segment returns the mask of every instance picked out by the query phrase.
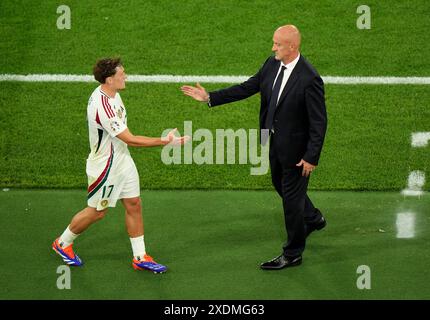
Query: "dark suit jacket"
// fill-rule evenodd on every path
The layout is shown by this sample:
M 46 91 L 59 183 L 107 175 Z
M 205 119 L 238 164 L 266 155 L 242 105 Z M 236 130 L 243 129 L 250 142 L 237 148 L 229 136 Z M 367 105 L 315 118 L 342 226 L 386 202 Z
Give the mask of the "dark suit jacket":
M 272 142 L 280 161 L 284 164 L 290 166 L 295 165 L 302 159 L 317 166 L 323 144 L 327 126 L 327 119 L 324 92 L 324 85 L 322 79 L 310 63 L 301 55 L 285 86 L 277 105 L 273 123 L 274 133 Z M 210 103 L 211 107 L 247 98 L 259 92 L 261 93 L 260 123 L 260 129 L 263 128 L 272 92 L 272 87 L 281 62 L 270 56 L 256 74 L 241 84 L 232 86 L 228 88 L 210 92 Z

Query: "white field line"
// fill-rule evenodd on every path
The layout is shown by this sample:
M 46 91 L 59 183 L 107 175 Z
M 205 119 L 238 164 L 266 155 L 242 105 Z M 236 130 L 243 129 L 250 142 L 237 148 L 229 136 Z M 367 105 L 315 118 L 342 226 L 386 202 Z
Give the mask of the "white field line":
M 197 82 L 206 83 L 239 83 L 248 79 L 248 76 L 221 76 L 179 75 L 128 75 L 128 82 L 155 83 L 193 83 Z M 362 84 L 409 84 L 430 85 L 430 77 L 350 77 L 328 76 L 323 76 L 323 81 L 327 84 L 343 84 L 347 85 Z M 0 81 L 42 82 L 95 82 L 93 76 L 89 75 L 55 74 L 30 74 L 26 75 L 10 74 L 0 74 Z
M 430 132 L 413 132 L 411 138 L 411 145 L 414 147 L 425 147 L 427 146 L 429 141 L 430 141 Z
M 419 197 L 424 194 L 423 187 L 425 184 L 425 172 L 418 170 L 414 170 L 416 171 L 411 171 L 408 177 L 408 187 L 400 192 L 405 196 L 417 196 Z M 413 132 L 411 135 L 411 143 L 412 147 L 417 148 L 421 148 L 427 146 L 430 139 L 430 132 Z
M 402 213 L 398 213 L 396 217 L 397 238 L 414 238 L 415 236 L 415 231 L 416 217 L 415 213 L 411 212 L 406 212 Z
M 420 196 L 424 194 L 425 193 L 421 190 L 425 184 L 425 175 L 424 171 L 416 170 L 411 172 L 410 173 L 408 177 L 408 188 L 403 190 L 402 191 L 401 193 L 406 196 Z

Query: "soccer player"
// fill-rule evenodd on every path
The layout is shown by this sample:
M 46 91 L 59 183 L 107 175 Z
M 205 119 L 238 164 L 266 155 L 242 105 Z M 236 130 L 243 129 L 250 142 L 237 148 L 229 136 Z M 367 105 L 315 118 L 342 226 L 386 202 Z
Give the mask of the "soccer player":
M 86 171 L 88 178 L 88 206 L 74 216 L 67 228 L 53 243 L 52 247 L 62 258 L 67 265 L 80 266 L 84 263 L 73 250 L 73 241 L 92 224 L 104 217 L 109 207 L 115 207 L 118 199 L 122 201 L 125 211 L 127 230 L 130 238 L 133 255 L 132 265 L 134 269 L 139 270 L 147 269 L 156 273 L 161 273 L 167 270 L 166 266 L 157 263 L 146 253 L 145 244 L 138 172 L 127 146 L 142 147 L 162 146 L 171 143 L 177 145 L 183 145 L 190 137 L 175 137 L 176 128 L 168 133 L 167 137 L 157 138 L 133 135 L 127 127 L 127 112 L 118 91 L 125 89 L 126 74 L 122 65 L 120 58 L 106 58 L 98 61 L 94 67 L 93 72 L 95 78 L 101 85 L 96 88 L 89 99 L 87 110 L 89 137 L 91 151 L 87 160 Z

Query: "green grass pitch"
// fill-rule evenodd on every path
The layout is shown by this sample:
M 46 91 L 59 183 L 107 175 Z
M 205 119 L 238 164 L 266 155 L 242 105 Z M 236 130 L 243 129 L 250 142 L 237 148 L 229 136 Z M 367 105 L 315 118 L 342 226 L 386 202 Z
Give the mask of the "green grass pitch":
M 68 222 L 71 214 L 85 205 L 85 191 L 43 191 L 13 190 L 8 192 L 0 192 L 0 222 L 2 226 L 14 221 L 13 228 L 5 228 L 0 235 L 1 246 L 2 268 L 0 283 L 0 298 L 8 299 L 273 299 L 430 299 L 426 268 L 430 262 L 427 246 L 430 226 L 429 198 L 416 199 L 404 198 L 397 193 L 377 192 L 313 192 L 309 195 L 325 214 L 328 222 L 326 229 L 314 233 L 309 237 L 302 266 L 278 272 L 266 272 L 259 269 L 260 263 L 277 255 L 285 237 L 280 199 L 274 192 L 252 191 L 142 191 L 146 232 L 145 236 L 148 253 L 169 267 L 168 273 L 160 275 L 132 270 L 131 263 L 132 254 L 124 223 L 124 213 L 120 206 L 110 211 L 104 219 L 93 226 L 75 242 L 75 249 L 86 264 L 81 268 L 71 268 L 71 290 L 58 290 L 56 284 L 59 276 L 57 269 L 63 262 L 50 248 L 53 239 Z M 403 212 L 415 213 L 416 224 L 415 237 L 410 239 L 397 239 L 396 215 Z M 361 265 L 368 265 L 371 271 L 371 290 L 357 289 L 357 268 Z
M 430 155 L 427 148 L 411 148 L 411 132 L 429 130 L 430 108 L 422 101 L 430 101 L 430 92 L 426 86 L 356 86 L 350 87 L 330 85 L 326 89 L 329 121 L 327 136 L 319 167 L 315 172 L 310 188 L 320 190 L 399 190 L 405 188 L 410 169 L 429 169 Z M 63 188 L 85 188 L 87 183 L 85 172 L 85 161 L 89 151 L 86 117 L 86 101 L 93 88 L 93 84 L 61 84 L 43 83 L 21 84 L 0 82 L 0 98 L 5 104 L 15 106 L 4 110 L 0 116 L 8 125 L 8 129 L 1 132 L 0 147 L 0 187 Z M 217 128 L 247 129 L 258 128 L 258 97 L 209 110 L 207 106 L 191 101 L 182 95 L 177 84 L 129 84 L 122 96 L 128 109 L 129 127 L 133 133 L 159 137 L 163 129 L 176 127 L 183 133 L 184 121 L 193 121 L 193 129 L 208 128 L 214 133 Z M 271 189 L 270 173 L 260 176 L 250 176 L 251 165 L 239 165 L 236 152 L 236 165 L 183 164 L 166 166 L 161 160 L 161 148 L 145 149 L 130 148 L 140 173 L 142 188 L 157 189 Z M 17 97 L 13 92 L 22 90 L 22 94 Z M 195 141 L 194 147 L 200 143 Z

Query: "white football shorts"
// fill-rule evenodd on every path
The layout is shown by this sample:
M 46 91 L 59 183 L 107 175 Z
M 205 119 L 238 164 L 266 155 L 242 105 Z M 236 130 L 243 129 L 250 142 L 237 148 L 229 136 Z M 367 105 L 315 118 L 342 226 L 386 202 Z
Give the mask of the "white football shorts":
M 97 178 L 88 176 L 88 181 L 94 181 L 89 185 L 88 192 L 88 206 L 94 208 L 98 211 L 104 210 L 109 207 L 115 207 L 118 199 L 140 197 L 140 185 L 138 171 L 133 161 L 133 165 L 128 169 L 118 174 L 114 172 L 105 172 Z

